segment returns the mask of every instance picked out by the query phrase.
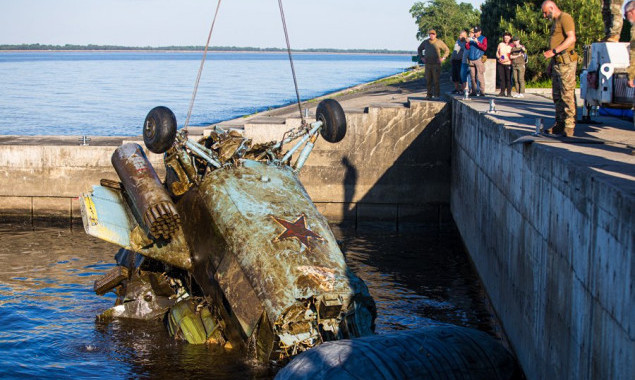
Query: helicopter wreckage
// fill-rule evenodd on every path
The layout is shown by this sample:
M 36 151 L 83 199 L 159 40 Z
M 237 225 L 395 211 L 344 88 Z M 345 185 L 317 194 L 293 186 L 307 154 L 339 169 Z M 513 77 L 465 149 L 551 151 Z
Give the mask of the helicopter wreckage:
M 287 132 L 281 140 L 256 145 L 236 131 L 226 131 L 216 127 L 211 134 L 194 141 L 184 129 L 177 132 L 175 115 L 167 107 L 156 107 L 147 114 L 143 130 L 144 143 L 150 151 L 164 155 L 166 178 L 161 182 L 140 145 L 131 143 L 117 147 L 111 160 L 121 182 L 103 180 L 89 192 L 79 197 L 84 226 L 87 233 L 122 247 L 116 255 L 116 265 L 94 283 L 94 291 L 100 295 L 113 291 L 117 296 L 115 305 L 101 314 L 98 319 L 126 318 L 164 321 L 171 336 L 194 344 L 213 343 L 246 349 L 261 361 L 284 360 L 326 341 L 372 335 L 377 309 L 365 283 L 350 270 L 326 220 L 318 211 L 296 175 L 303 166 L 319 136 L 332 143 L 340 141 L 345 136 L 346 124 L 344 112 L 336 100 L 326 99 L 318 105 L 315 122 Z M 299 151 L 297 158 L 292 164 L 292 155 Z

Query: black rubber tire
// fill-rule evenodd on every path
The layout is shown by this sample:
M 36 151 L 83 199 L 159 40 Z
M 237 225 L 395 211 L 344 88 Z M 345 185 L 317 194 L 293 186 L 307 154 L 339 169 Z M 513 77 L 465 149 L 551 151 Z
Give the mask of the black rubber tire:
M 341 141 L 344 137 L 346 133 L 346 120 L 344 111 L 339 103 L 333 99 L 325 99 L 319 103 L 316 112 L 316 121 L 322 121 L 324 125 L 322 127 L 320 131 L 321 136 L 327 141 L 331 143 L 335 143 Z
M 175 140 L 177 125 L 175 114 L 168 108 L 163 106 L 159 106 L 152 109 L 147 115 L 144 123 L 143 132 L 143 137 L 145 145 L 151 152 L 159 154 L 163 153 L 169 149 L 173 144 Z

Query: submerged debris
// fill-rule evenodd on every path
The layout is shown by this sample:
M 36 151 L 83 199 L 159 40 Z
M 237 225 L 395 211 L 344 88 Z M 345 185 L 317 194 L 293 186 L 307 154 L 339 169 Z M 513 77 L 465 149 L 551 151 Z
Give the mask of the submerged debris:
M 349 270 L 326 220 L 318 211 L 296 176 L 311 152 L 320 133 L 327 141 L 337 142 L 344 137 L 346 122 L 341 106 L 331 99 L 318 105 L 317 121 L 287 132 L 281 140 L 257 145 L 239 133 L 216 128 L 208 135 L 193 142 L 185 131 L 176 132 L 176 119 L 166 107 L 157 107 L 149 113 L 144 126 L 144 141 L 149 150 L 163 154 L 167 177 L 162 184 L 139 144 L 125 144 L 115 151 L 112 161 L 122 184 L 106 182 L 81 197 L 82 216 L 88 233 L 124 247 L 116 256 L 117 265 L 94 284 L 97 295 L 112 291 L 118 296 L 115 305 L 100 315 L 98 319 L 126 318 L 163 321 L 171 335 L 193 344 L 212 344 L 242 348 L 261 360 L 283 361 L 326 341 L 368 335 L 374 332 L 375 304 L 365 284 Z M 291 156 L 300 151 L 294 163 Z

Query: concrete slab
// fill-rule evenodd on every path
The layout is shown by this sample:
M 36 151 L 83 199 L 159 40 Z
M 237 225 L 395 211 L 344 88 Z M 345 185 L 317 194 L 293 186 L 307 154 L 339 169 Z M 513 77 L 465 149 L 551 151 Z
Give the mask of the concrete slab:
M 56 225 L 67 227 L 71 224 L 71 199 L 63 197 L 33 197 L 33 228 Z
M 572 160 L 607 176 L 619 180 L 619 186 L 628 186 L 631 192 L 635 192 L 635 156 L 633 150 L 635 146 L 635 130 L 633 126 L 633 122 L 613 117 L 598 116 L 593 118 L 598 124 L 577 124 L 574 135 L 577 139 L 569 139 L 565 138 L 555 139 L 549 136 L 545 137 L 545 141 L 537 141 L 533 143 L 552 147 L 567 160 Z M 459 100 L 484 116 L 504 125 L 508 129 L 520 132 L 518 136 L 529 135 L 535 132 L 537 119 L 541 120 L 543 126 L 548 127 L 555 123 L 555 111 L 552 101 L 541 94 L 528 94 L 522 99 L 490 97 L 480 97 L 467 100 Z M 496 113 L 489 113 L 491 99 L 495 102 Z M 456 99 L 462 98 L 456 95 Z
M 13 196 L 11 197 L 4 197 L 0 198 L 0 207 L 1 213 L 0 218 L 0 222 L 31 222 L 32 214 L 32 197 L 17 197 Z
M 528 378 L 620 378 L 632 373 L 632 361 L 624 359 L 633 355 L 633 286 L 633 201 L 635 197 L 635 132 L 632 121 L 597 116 L 598 125 L 577 124 L 574 138 L 532 137 L 537 119 L 549 127 L 554 121 L 554 106 L 549 96 L 551 90 L 542 90 L 519 99 L 488 97 L 465 100 L 447 94 L 453 101 L 453 140 L 451 204 L 454 219 L 496 311 Z M 494 101 L 497 113 L 490 112 L 490 100 Z M 512 144 L 520 138 L 525 138 L 526 143 Z

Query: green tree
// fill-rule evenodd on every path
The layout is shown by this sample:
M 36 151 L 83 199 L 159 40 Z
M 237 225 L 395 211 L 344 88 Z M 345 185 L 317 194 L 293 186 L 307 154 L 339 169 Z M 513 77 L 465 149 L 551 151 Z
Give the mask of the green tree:
M 488 37 L 488 46 L 487 55 L 491 57 L 495 55 L 498 43 L 502 40 L 502 36 L 506 29 L 502 26 L 503 22 L 511 20 L 515 17 L 517 6 L 525 7 L 526 6 L 540 6 L 543 0 L 486 0 L 481 7 L 480 27 L 482 28 L 484 36 Z
M 472 4 L 463 2 L 459 4 L 454 0 L 433 0 L 426 2 L 417 2 L 411 7 L 410 12 L 415 21 L 418 26 L 417 38 L 422 41 L 427 35 L 428 29 L 435 29 L 439 38 L 440 38 L 452 49 L 460 31 L 477 25 L 480 17 L 480 11 L 474 8 Z
M 521 41 L 527 48 L 529 59 L 527 66 L 527 80 L 548 79 L 545 73 L 548 62 L 541 54 L 549 48 L 550 27 L 552 22 L 543 18 L 540 7 L 543 1 L 539 1 L 537 5 L 530 2 L 516 6 L 515 15 L 506 19 L 502 19 L 500 25 L 502 29 L 520 37 Z M 561 10 L 572 15 L 576 26 L 576 50 L 581 57 L 585 46 L 600 40 L 603 36 L 603 25 L 601 11 L 601 0 L 559 0 L 556 2 Z M 499 39 L 488 39 L 492 45 Z M 485 13 L 481 18 L 486 18 Z

